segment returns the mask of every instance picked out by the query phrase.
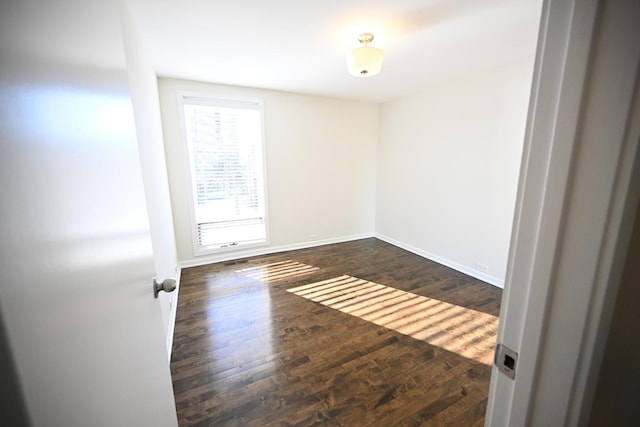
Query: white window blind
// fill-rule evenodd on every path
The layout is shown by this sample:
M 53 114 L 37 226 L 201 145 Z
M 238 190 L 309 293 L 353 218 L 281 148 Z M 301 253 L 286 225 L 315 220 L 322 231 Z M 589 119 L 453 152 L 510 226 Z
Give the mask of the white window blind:
M 263 163 L 262 120 L 261 106 L 260 102 L 183 97 L 183 104 L 186 134 L 189 152 L 194 213 L 196 252 L 201 253 L 221 248 L 266 242 L 265 193 Z

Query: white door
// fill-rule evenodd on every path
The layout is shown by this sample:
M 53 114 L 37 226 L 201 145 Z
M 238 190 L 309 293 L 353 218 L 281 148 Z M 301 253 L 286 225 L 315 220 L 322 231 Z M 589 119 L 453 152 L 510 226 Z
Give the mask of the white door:
M 0 190 L 0 303 L 2 319 L 29 419 L 34 426 L 175 426 L 177 422 L 159 306 L 152 292 L 154 265 L 140 165 L 116 2 L 67 0 L 55 2 L 3 2 L 0 8 Z

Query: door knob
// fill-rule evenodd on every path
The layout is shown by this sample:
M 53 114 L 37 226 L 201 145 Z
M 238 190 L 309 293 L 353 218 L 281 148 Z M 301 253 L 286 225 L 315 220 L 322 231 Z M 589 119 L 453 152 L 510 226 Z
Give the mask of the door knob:
M 154 297 L 157 298 L 160 291 L 164 291 L 168 293 L 173 292 L 176 288 L 176 280 L 172 279 L 166 279 L 162 282 L 158 282 L 156 277 L 154 277 L 153 281 Z

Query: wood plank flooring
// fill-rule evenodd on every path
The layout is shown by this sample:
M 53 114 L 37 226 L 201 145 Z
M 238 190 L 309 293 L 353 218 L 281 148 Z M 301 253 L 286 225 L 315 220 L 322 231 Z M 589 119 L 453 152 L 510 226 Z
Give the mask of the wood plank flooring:
M 486 347 L 493 347 L 502 290 L 373 238 L 186 269 L 182 273 L 171 366 L 174 390 L 180 426 L 200 426 L 483 426 L 490 376 Z M 479 357 L 463 356 L 465 348 L 477 346 Z M 438 308 L 427 315 L 428 306 Z M 415 335 L 406 331 L 413 326 Z

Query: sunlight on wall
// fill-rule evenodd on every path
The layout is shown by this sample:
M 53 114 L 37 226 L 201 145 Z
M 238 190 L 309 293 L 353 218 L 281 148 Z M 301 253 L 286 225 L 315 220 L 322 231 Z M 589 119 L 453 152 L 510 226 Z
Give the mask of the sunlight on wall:
M 16 107 L 12 114 L 27 117 L 32 126 L 24 131 L 34 132 L 41 137 L 46 137 L 43 141 L 70 144 L 107 144 L 111 147 L 116 144 L 128 149 L 137 149 L 137 145 L 130 143 L 135 137 L 135 131 L 131 101 L 127 93 L 120 93 L 105 90 L 101 92 L 97 89 L 82 89 L 61 86 L 53 87 L 41 86 L 22 91 L 18 94 Z
M 345 275 L 334 278 L 290 289 L 291 293 L 398 332 L 488 365 L 492 364 L 498 326 L 498 317 L 434 299 L 425 297 L 349 276 Z

